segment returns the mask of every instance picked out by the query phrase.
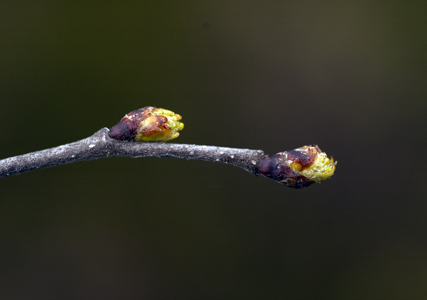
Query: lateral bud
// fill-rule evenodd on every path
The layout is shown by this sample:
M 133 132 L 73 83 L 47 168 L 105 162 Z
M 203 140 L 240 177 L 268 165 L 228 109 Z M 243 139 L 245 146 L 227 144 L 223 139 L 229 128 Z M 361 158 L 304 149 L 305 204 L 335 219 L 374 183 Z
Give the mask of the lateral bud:
M 184 124 L 178 121 L 183 118 L 179 115 L 169 110 L 147 106 L 131 112 L 125 115 L 120 122 L 111 128 L 108 134 L 112 138 L 117 140 L 138 141 L 166 141 L 174 139 L 179 136 L 179 131 L 184 128 Z
M 263 176 L 267 177 L 293 188 L 302 188 L 307 187 L 314 183 L 319 183 L 321 181 L 331 177 L 334 173 L 337 164 L 331 156 L 330 160 L 325 153 L 321 151 L 317 145 L 308 145 L 292 150 L 278 153 L 274 155 L 265 157 L 261 159 L 258 165 L 259 171 Z

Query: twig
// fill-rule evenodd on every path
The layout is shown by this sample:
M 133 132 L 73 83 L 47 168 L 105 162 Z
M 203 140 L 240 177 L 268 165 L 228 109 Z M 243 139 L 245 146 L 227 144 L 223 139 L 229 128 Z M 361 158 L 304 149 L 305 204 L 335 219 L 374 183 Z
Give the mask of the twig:
M 261 175 L 294 188 L 302 188 L 328 178 L 333 175 L 336 163 L 328 158 L 316 145 L 306 146 L 294 150 L 281 152 L 271 156 L 266 156 L 262 150 L 241 149 L 222 147 L 185 144 L 179 144 L 145 141 L 168 141 L 179 136 L 178 131 L 183 130 L 184 124 L 180 122 L 181 116 L 171 111 L 153 107 L 145 107 L 128 113 L 120 122 L 110 129 L 104 128 L 88 138 L 72 143 L 44 150 L 0 160 L 0 178 L 43 168 L 87 160 L 109 157 L 146 157 L 194 159 L 229 164 L 239 167 L 257 176 Z
M 201 160 L 230 164 L 244 169 L 256 175 L 260 174 L 257 167 L 258 162 L 265 156 L 263 150 L 256 150 L 197 145 L 153 142 L 118 141 L 109 137 L 109 128 L 104 128 L 87 138 L 71 143 L 48 149 L 0 160 L 0 178 L 3 177 L 19 174 L 33 170 L 81 161 L 90 160 L 108 157 L 131 157 L 136 158 L 140 157 L 177 158 Z

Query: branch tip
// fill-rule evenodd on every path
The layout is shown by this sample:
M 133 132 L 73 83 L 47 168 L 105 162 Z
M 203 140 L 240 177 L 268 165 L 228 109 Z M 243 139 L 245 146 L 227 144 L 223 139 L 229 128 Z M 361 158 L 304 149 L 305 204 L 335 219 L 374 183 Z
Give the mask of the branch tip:
M 291 150 L 278 153 L 272 156 L 268 156 L 262 159 L 259 164 L 259 170 L 262 175 L 284 184 L 293 188 L 301 188 L 309 186 L 314 183 L 319 183 L 324 180 L 330 178 L 334 173 L 337 162 L 333 158 L 329 159 L 325 153 L 321 151 L 317 145 L 310 145 Z

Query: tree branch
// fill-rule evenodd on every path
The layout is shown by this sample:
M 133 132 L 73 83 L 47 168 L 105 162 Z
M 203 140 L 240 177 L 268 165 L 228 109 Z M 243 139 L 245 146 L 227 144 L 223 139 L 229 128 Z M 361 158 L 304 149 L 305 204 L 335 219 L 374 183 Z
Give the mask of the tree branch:
M 184 144 L 149 142 L 120 141 L 110 138 L 108 128 L 104 128 L 87 138 L 71 143 L 48 149 L 0 160 L 0 178 L 3 177 L 19 174 L 33 170 L 81 161 L 90 160 L 108 157 L 131 157 L 136 158 L 140 157 L 177 158 L 201 160 L 230 164 L 244 169 L 256 175 L 259 174 L 257 166 L 259 160 L 265 156 L 262 150 L 239 149 L 233 148 Z
M 202 160 L 229 164 L 243 169 L 257 176 L 262 175 L 293 188 L 303 188 L 332 176 L 335 170 L 336 162 L 327 158 L 326 154 L 319 149 L 316 145 L 306 146 L 293 150 L 281 152 L 271 156 L 266 156 L 262 150 L 256 150 L 186 144 L 180 144 L 156 142 L 141 142 L 122 140 L 117 140 L 111 137 L 112 133 L 108 128 L 103 128 L 88 138 L 75 142 L 48 149 L 0 160 L 0 178 L 43 168 L 82 161 L 108 157 L 131 157 L 135 158 L 142 157 L 175 158 Z

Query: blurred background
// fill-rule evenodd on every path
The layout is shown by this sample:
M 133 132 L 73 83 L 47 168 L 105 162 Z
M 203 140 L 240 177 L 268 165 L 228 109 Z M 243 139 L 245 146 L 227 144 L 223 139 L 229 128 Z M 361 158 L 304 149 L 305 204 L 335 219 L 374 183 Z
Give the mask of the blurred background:
M 0 5 L 0 127 L 2 131 L 0 158 L 4 158 L 48 148 L 85 138 L 105 126 L 112 127 L 128 112 L 147 105 L 167 108 L 181 114 L 186 127 L 176 142 L 259 149 L 271 154 L 314 143 L 338 161 L 337 173 L 329 180 L 302 190 L 294 190 L 264 178 L 258 178 L 238 168 L 209 162 L 148 158 L 143 159 L 111 158 L 39 170 L 0 180 L 0 299 L 427 299 L 427 237 L 426 156 L 422 154 L 426 147 L 427 49 L 427 1 L 415 1 L 71 1 L 2 1 Z

